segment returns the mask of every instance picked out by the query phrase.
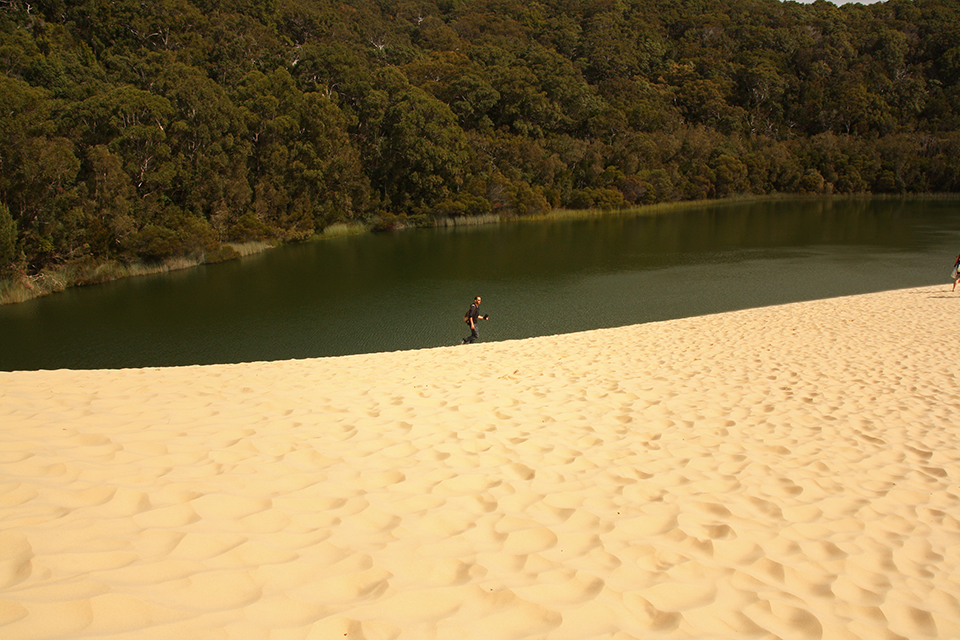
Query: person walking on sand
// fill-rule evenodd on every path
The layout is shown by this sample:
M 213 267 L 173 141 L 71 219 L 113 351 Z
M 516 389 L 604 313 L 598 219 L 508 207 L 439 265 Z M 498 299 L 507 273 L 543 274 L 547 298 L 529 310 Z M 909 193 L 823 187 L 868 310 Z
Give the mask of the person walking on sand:
M 477 324 L 480 319 L 488 320 L 490 315 L 480 315 L 479 309 L 481 302 L 481 296 L 476 296 L 464 317 L 464 321 L 471 328 L 471 335 L 462 339 L 461 344 L 471 344 L 475 342 L 479 339 L 479 334 Z
M 955 262 L 952 272 L 953 284 L 952 291 L 955 291 L 958 281 L 960 281 L 960 255 L 958 255 Z

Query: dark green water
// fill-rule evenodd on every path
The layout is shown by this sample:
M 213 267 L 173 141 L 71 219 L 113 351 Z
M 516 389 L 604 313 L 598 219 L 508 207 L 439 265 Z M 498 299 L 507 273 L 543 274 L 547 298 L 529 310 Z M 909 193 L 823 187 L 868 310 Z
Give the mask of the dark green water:
M 491 320 L 481 324 L 481 340 L 497 341 L 686 317 L 789 302 L 943 283 L 949 290 L 949 272 L 960 249 L 960 201 L 930 200 L 801 201 L 790 202 L 730 203 L 644 217 L 611 216 L 586 220 L 494 225 L 454 230 L 425 230 L 386 235 L 366 235 L 286 247 L 241 260 L 163 275 L 138 278 L 73 290 L 21 304 L 0 307 L 0 370 L 163 366 L 314 357 L 454 345 L 468 332 L 461 319 L 473 296 L 482 295 Z

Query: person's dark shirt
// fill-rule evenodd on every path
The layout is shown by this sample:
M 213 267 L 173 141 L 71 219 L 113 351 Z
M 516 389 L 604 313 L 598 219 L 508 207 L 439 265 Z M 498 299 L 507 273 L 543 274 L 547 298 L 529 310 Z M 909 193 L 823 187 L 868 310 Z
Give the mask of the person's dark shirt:
M 471 305 L 468 311 L 468 318 L 472 319 L 475 325 L 479 318 L 479 306 L 474 301 Z

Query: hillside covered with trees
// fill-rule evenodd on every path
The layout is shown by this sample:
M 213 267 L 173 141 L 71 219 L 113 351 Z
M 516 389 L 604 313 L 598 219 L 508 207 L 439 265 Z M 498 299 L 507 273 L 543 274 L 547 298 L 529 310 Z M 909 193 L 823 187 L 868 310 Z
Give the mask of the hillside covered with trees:
M 486 215 L 522 216 L 558 208 L 604 208 L 745 194 L 960 192 L 960 11 L 955 0 L 895 0 L 869 5 L 801 4 L 776 0 L 39 0 L 2 0 L 0 9 L 0 271 L 22 277 L 58 264 L 155 261 L 193 253 L 222 254 L 221 243 L 253 240 L 298 241 L 338 222 L 431 224 L 439 218 Z

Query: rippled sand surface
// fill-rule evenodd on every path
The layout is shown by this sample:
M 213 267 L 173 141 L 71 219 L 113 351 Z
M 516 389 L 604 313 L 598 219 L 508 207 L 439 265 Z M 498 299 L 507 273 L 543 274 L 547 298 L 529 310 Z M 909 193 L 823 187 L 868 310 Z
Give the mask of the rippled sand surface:
M 960 638 L 960 343 L 953 329 L 960 315 L 960 298 L 947 285 L 857 296 L 545 338 L 417 351 L 296 361 L 166 369 L 0 373 L 0 637 L 10 640 L 66 638 L 552 639 L 743 638 L 907 639 Z

